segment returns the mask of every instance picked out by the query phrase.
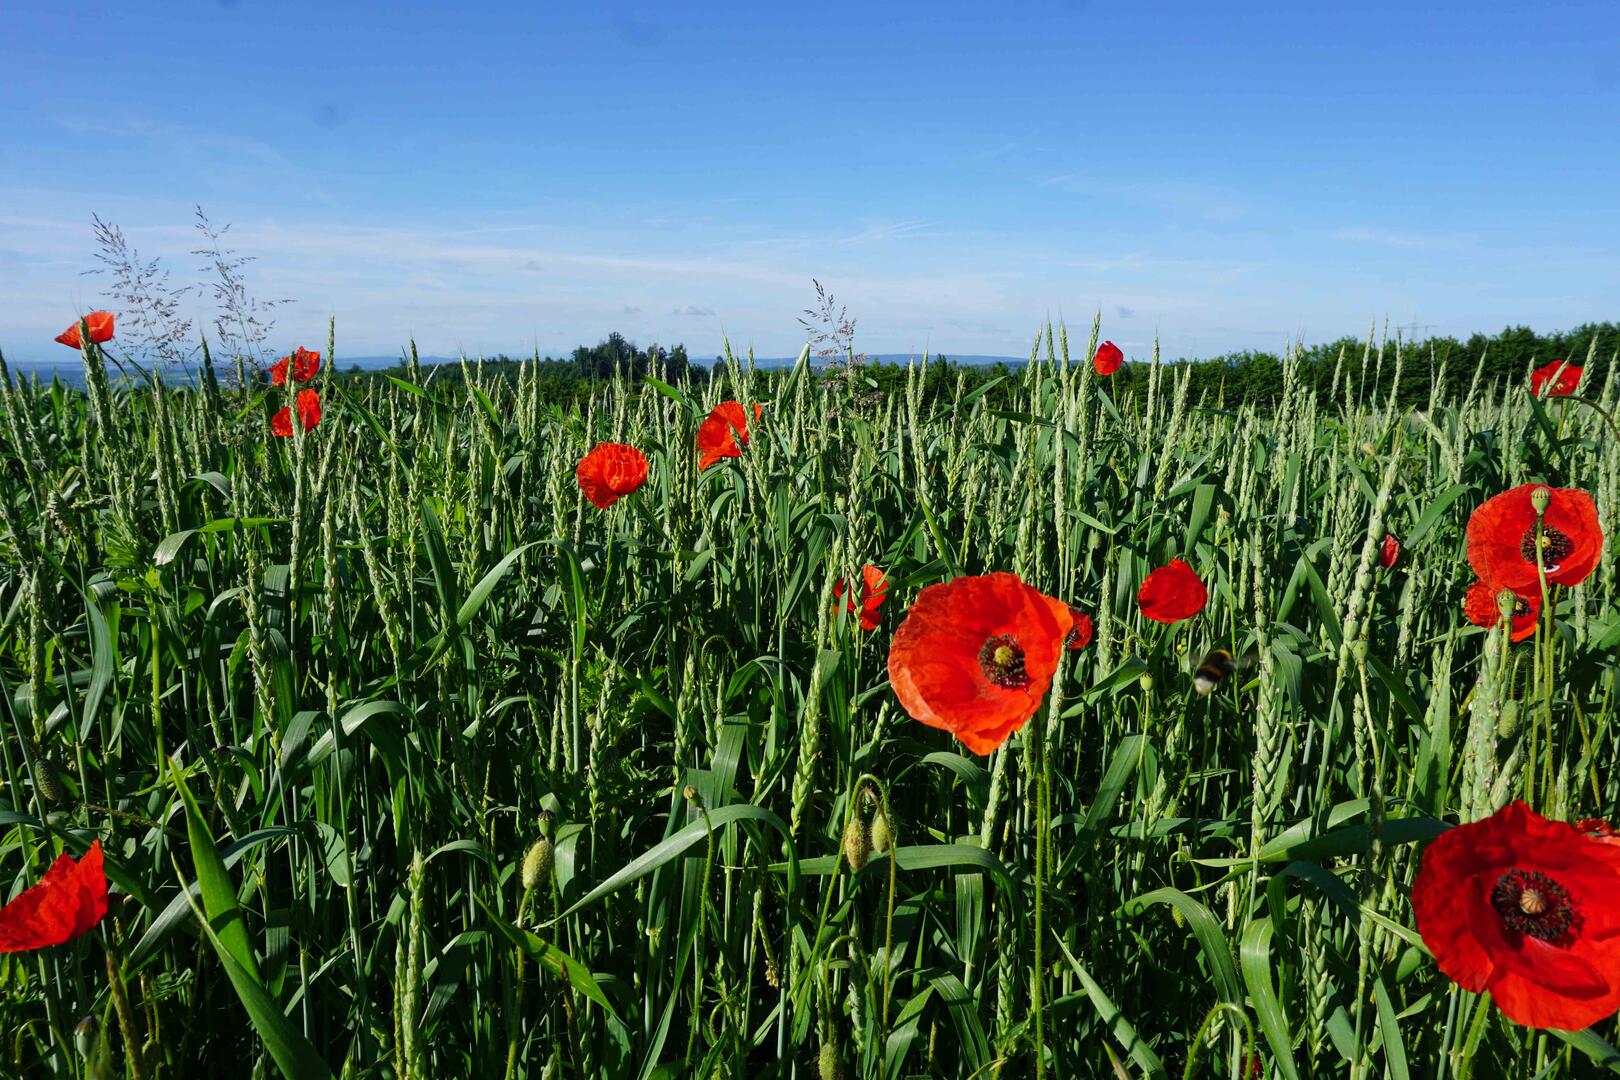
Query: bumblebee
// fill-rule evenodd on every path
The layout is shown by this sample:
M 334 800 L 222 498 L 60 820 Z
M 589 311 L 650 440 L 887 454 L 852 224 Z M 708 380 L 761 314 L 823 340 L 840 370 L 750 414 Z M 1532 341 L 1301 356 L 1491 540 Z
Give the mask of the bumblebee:
M 1207 696 L 1223 681 L 1236 671 L 1252 666 L 1257 656 L 1253 653 L 1238 657 L 1226 649 L 1216 648 L 1206 653 L 1199 663 L 1193 674 L 1193 683 L 1195 691 L 1202 696 Z

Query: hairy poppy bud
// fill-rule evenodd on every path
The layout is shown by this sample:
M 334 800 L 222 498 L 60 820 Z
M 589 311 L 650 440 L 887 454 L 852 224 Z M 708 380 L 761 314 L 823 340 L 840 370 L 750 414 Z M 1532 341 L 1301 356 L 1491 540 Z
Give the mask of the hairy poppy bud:
M 872 850 L 880 854 L 887 853 L 890 849 L 893 842 L 891 825 L 886 815 L 881 808 L 875 814 L 870 830 L 870 839 Z
M 1530 494 L 1530 503 L 1539 517 L 1545 514 L 1551 499 L 1551 490 L 1545 486 L 1537 486 Z
M 1518 606 L 1518 597 L 1511 589 L 1503 589 L 1497 593 L 1497 606 L 1502 618 L 1511 620 Z
M 822 1045 L 818 1059 L 818 1073 L 820 1080 L 843 1080 L 846 1075 L 842 1059 L 833 1043 L 827 1042 Z
M 871 838 L 867 825 L 858 815 L 851 818 L 844 831 L 842 845 L 845 858 L 852 870 L 859 871 L 868 863 L 872 846 Z
M 1519 706 L 1518 701 L 1510 700 L 1503 704 L 1500 711 L 1497 727 L 1499 737 L 1505 739 L 1511 737 L 1517 729 Z
M 66 799 L 67 793 L 57 769 L 52 762 L 42 757 L 36 760 L 34 779 L 37 792 L 47 803 L 60 804 Z
M 531 890 L 550 880 L 554 856 L 554 848 L 551 839 L 543 837 L 531 846 L 523 861 L 520 878 L 524 890 Z

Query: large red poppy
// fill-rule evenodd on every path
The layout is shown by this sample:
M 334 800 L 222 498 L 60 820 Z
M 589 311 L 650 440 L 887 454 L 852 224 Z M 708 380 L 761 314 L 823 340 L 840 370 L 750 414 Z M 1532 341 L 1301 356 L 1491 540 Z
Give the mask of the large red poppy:
M 1560 489 L 1527 483 L 1487 500 L 1472 513 L 1467 528 L 1467 558 L 1479 577 L 1518 591 L 1539 587 L 1537 569 L 1537 517 L 1534 502 L 1538 490 L 1546 492 L 1547 505 L 1541 520 L 1541 559 L 1549 583 L 1567 586 L 1579 585 L 1595 567 L 1602 552 L 1603 536 L 1592 496 L 1577 489 Z
M 1094 368 L 1099 375 L 1110 376 L 1119 370 L 1124 360 L 1124 353 L 1110 341 L 1104 341 L 1097 350 L 1094 356 Z
M 923 589 L 896 632 L 887 660 L 891 684 L 905 712 L 923 724 L 949 731 L 975 754 L 987 754 L 999 747 L 1036 712 L 1051 682 L 1074 619 L 1067 604 L 1040 593 L 1011 573 L 963 577 Z
M 746 415 L 741 405 L 732 399 L 718 404 L 700 425 L 697 435 L 697 447 L 700 452 L 699 469 L 705 470 L 722 458 L 741 457 L 741 449 L 748 445 L 749 437 Z M 762 406 L 756 402 L 753 407 L 755 422 L 762 415 Z
M 619 498 L 635 491 L 644 483 L 648 475 L 648 461 L 640 450 L 631 445 L 607 442 L 598 444 L 577 463 L 576 476 L 580 489 L 594 506 L 604 509 L 610 506 Z
M 1391 534 L 1387 534 L 1381 545 L 1379 561 L 1382 568 L 1387 569 L 1392 568 L 1398 560 L 1401 550 L 1401 546 L 1397 538 Z
M 0 909 L 0 953 L 28 951 L 66 943 L 87 933 L 101 921 L 108 909 L 102 850 L 98 840 L 93 842 L 83 858 L 76 860 L 66 853 L 61 854 L 47 870 L 40 881 Z
M 1154 570 L 1144 580 L 1138 592 L 1138 602 L 1143 615 L 1151 620 L 1169 624 L 1191 617 L 1202 611 L 1207 601 L 1208 593 L 1204 583 L 1185 561 L 1174 558 L 1168 565 Z
M 1070 611 L 1073 621 L 1071 628 L 1066 637 L 1066 647 L 1071 651 L 1081 651 L 1090 644 L 1094 636 L 1094 623 L 1091 616 L 1070 606 Z
M 296 402 L 303 430 L 307 433 L 317 425 L 321 418 L 321 405 L 317 392 L 311 389 L 303 389 L 297 393 Z M 279 437 L 287 437 L 293 435 L 290 407 L 283 407 L 274 414 L 271 421 L 272 434 Z
M 1565 361 L 1554 361 L 1534 371 L 1531 375 L 1531 390 L 1537 396 L 1564 396 L 1573 393 L 1578 387 L 1584 368 Z
M 95 311 L 86 315 L 83 320 L 88 326 L 92 343 L 100 344 L 114 337 L 114 314 L 106 311 Z M 79 321 L 75 322 L 53 340 L 75 349 L 82 348 Z
M 882 571 L 870 563 L 863 566 L 859 625 L 864 632 L 877 629 L 881 621 L 879 610 L 886 599 L 888 583 Z M 834 584 L 835 610 L 838 602 L 843 600 L 847 587 L 844 579 L 840 578 Z M 856 611 L 855 596 L 851 594 L 845 604 L 846 610 L 852 613 Z
M 1595 842 L 1567 823 L 1545 820 L 1522 802 L 1514 802 L 1486 819 L 1447 830 L 1425 849 L 1411 895 L 1417 928 L 1442 972 L 1469 992 L 1488 992 L 1507 1018 L 1528 1027 L 1580 1030 L 1620 1009 L 1620 846 Z
M 321 354 L 306 349 L 300 346 L 290 355 L 277 360 L 269 369 L 273 386 L 281 386 L 286 384 L 290 368 L 293 380 L 298 383 L 307 382 L 314 378 L 320 367 Z
M 1464 600 L 1464 614 L 1475 625 L 1495 629 L 1502 619 L 1499 598 L 1504 592 L 1513 597 L 1514 607 L 1510 622 L 1510 640 L 1516 642 L 1524 640 L 1535 632 L 1540 612 L 1540 599 L 1537 593 L 1508 590 L 1484 581 L 1478 581 L 1466 592 Z

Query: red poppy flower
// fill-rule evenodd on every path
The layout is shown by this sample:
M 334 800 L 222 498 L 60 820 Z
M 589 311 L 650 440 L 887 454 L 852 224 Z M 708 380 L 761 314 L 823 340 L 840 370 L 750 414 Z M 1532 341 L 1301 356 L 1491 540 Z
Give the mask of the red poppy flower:
M 1554 361 L 1534 371 L 1531 375 L 1531 390 L 1537 396 L 1562 396 L 1572 394 L 1577 388 L 1583 372 L 1583 368 L 1565 361 Z
M 631 494 L 644 483 L 648 475 L 648 462 L 644 454 L 634 446 L 608 442 L 597 445 L 577 463 L 576 476 L 580 489 L 594 506 L 605 510 L 622 496 Z
M 1540 598 L 1536 594 L 1504 589 L 1484 581 L 1478 581 L 1466 592 L 1464 600 L 1464 613 L 1471 623 L 1488 628 L 1496 628 L 1502 620 L 1498 597 L 1505 591 L 1513 596 L 1515 606 L 1511 618 L 1511 641 L 1518 642 L 1532 635 L 1535 631 L 1539 617 Z
M 741 449 L 748 445 L 749 435 L 745 413 L 741 405 L 735 401 L 725 401 L 716 406 L 701 424 L 697 434 L 697 446 L 700 453 L 699 469 L 705 470 L 722 458 L 741 457 Z M 755 422 L 762 415 L 762 406 L 756 402 L 753 407 Z
M 1066 637 L 1066 647 L 1071 651 L 1080 651 L 1089 645 L 1093 639 L 1094 633 L 1094 624 L 1091 616 L 1070 606 L 1070 611 L 1073 621 L 1071 628 Z
M 1074 619 L 1067 605 L 1040 593 L 1009 572 L 961 578 L 923 588 L 896 632 L 887 660 L 891 684 L 905 712 L 921 723 L 952 732 L 972 753 L 987 754 L 1000 746 L 1036 712 L 1050 684 Z
M 1537 484 L 1525 484 L 1487 500 L 1472 513 L 1467 528 L 1467 558 L 1479 577 L 1521 592 L 1534 586 L 1539 591 L 1536 556 L 1537 542 L 1536 492 L 1545 492 L 1546 504 L 1541 520 L 1541 560 L 1550 583 L 1568 586 L 1579 585 L 1595 567 L 1602 552 L 1603 536 L 1592 496 L 1578 489 L 1556 489 Z
M 1110 376 L 1119 370 L 1124 360 L 1124 353 L 1110 341 L 1104 341 L 1098 348 L 1094 357 L 1094 367 L 1097 374 L 1104 376 Z
M 0 953 L 28 951 L 66 943 L 87 933 L 101 921 L 108 909 L 102 850 L 97 839 L 79 861 L 64 853 L 59 856 L 38 882 L 0 909 Z
M 1382 543 L 1379 559 L 1381 567 L 1388 569 L 1393 567 L 1398 560 L 1401 550 L 1400 542 L 1391 534 L 1387 534 Z
M 100 344 L 114 337 L 114 314 L 106 311 L 95 311 L 86 315 L 83 321 L 88 325 L 92 343 Z M 75 322 L 53 340 L 75 349 L 81 349 L 79 322 Z
M 864 631 L 877 630 L 881 620 L 879 610 L 886 599 L 888 583 L 882 571 L 867 563 L 863 568 L 862 594 L 860 612 L 860 628 Z M 835 611 L 839 600 L 843 600 L 847 584 L 841 577 L 834 584 Z M 855 598 L 852 594 L 845 604 L 846 610 L 852 613 L 856 610 Z
M 269 369 L 273 386 L 281 386 L 286 384 L 290 366 L 292 376 L 295 382 L 307 382 L 314 378 L 320 367 L 321 354 L 298 347 L 291 355 L 278 360 Z
M 1202 611 L 1207 601 L 1208 595 L 1206 586 L 1189 565 L 1180 559 L 1173 559 L 1167 566 L 1156 569 L 1147 576 L 1138 592 L 1138 602 L 1143 615 L 1154 621 L 1169 624 L 1191 617 Z
M 321 418 L 321 408 L 318 394 L 313 389 L 304 389 L 297 392 L 296 401 L 303 430 L 307 433 L 317 425 Z M 292 435 L 290 407 L 283 407 L 273 415 L 271 422 L 272 434 L 279 437 L 287 437 Z
M 1435 839 L 1424 852 L 1411 895 L 1417 928 L 1442 972 L 1469 992 L 1487 992 L 1508 1019 L 1529 1027 L 1579 1031 L 1620 1009 L 1620 846 L 1596 842 L 1566 823 L 1546 820 L 1519 801 L 1485 819 L 1448 830 Z

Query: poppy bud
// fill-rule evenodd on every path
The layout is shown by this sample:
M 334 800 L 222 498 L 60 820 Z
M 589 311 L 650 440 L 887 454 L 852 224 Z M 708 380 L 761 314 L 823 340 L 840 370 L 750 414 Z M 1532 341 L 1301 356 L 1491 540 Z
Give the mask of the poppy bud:
M 1537 486 L 1530 494 L 1530 501 L 1539 519 L 1544 514 L 1550 502 L 1552 492 L 1545 486 Z
M 827 1042 L 822 1045 L 818 1059 L 818 1073 L 820 1080 L 843 1080 L 846 1075 L 841 1057 L 833 1043 Z
M 522 865 L 520 879 L 524 890 L 531 890 L 550 880 L 554 854 L 553 842 L 549 839 L 542 836 L 528 851 Z
M 1515 593 L 1509 589 L 1503 589 L 1497 593 L 1497 607 L 1503 619 L 1511 620 L 1518 606 L 1518 599 Z
M 871 837 L 866 824 L 860 817 L 856 816 L 851 818 L 844 831 L 842 845 L 845 858 L 853 871 L 859 871 L 868 863 L 872 847 Z
M 47 803 L 60 804 L 66 799 L 67 793 L 56 768 L 48 759 L 40 758 L 36 760 L 34 778 L 37 792 Z
M 96 1050 L 98 1027 L 98 1023 L 94 1015 L 87 1015 L 79 1022 L 74 1031 L 75 1046 L 83 1061 L 90 1063 Z
M 1510 738 L 1517 729 L 1519 705 L 1516 700 L 1508 700 L 1501 708 L 1497 726 L 1498 736 L 1503 739 Z
M 874 817 L 870 831 L 871 848 L 879 854 L 888 853 L 894 840 L 889 820 L 883 811 L 879 808 Z

